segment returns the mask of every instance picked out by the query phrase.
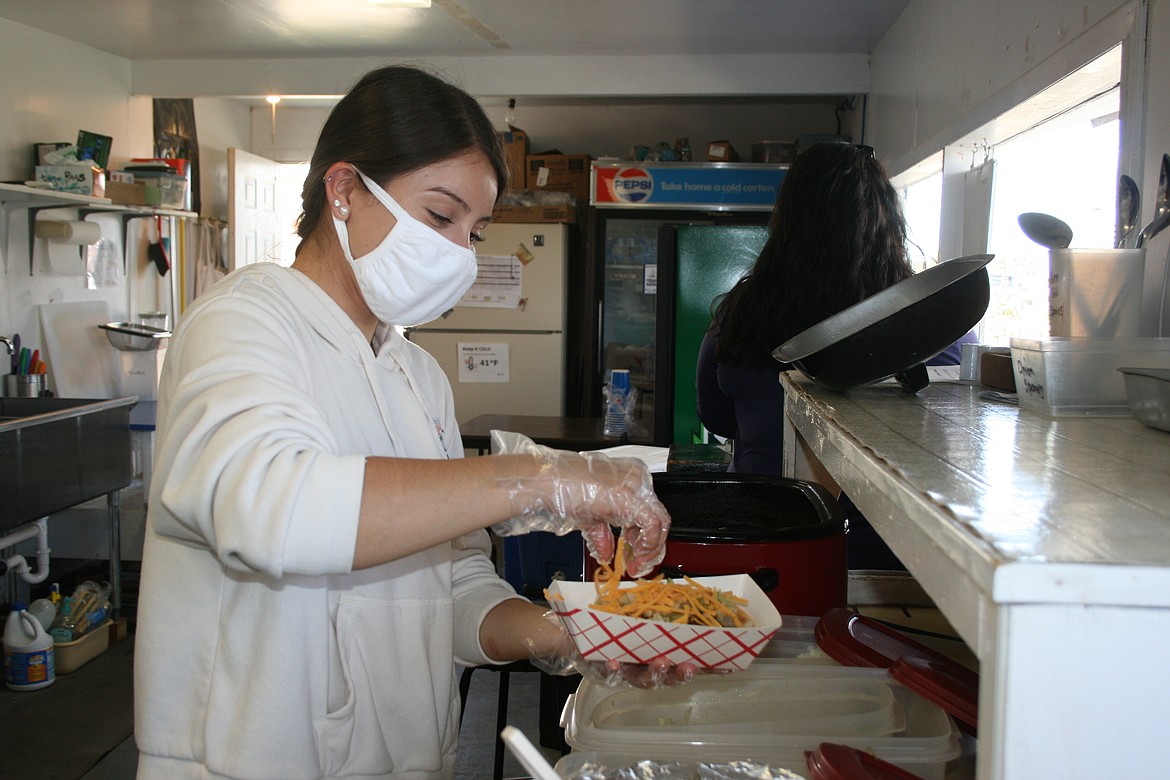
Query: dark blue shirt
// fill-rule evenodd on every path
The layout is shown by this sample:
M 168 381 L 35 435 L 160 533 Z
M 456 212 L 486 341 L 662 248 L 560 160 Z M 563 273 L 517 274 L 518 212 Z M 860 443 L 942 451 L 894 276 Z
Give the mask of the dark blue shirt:
M 705 334 L 697 360 L 696 379 L 698 415 L 707 430 L 721 437 L 734 440 L 730 472 L 783 476 L 783 394 L 778 375 L 788 367 L 777 362 L 761 368 L 752 368 L 742 365 L 719 363 L 715 356 L 716 341 L 713 328 Z M 971 331 L 930 361 L 926 365 L 960 365 L 961 343 L 977 343 L 976 335 Z

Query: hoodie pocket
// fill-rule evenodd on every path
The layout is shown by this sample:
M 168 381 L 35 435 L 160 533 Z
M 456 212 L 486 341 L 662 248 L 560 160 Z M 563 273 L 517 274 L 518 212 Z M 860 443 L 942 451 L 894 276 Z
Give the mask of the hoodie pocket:
M 330 687 L 343 686 L 344 704 L 315 723 L 321 765 L 329 775 L 440 771 L 443 753 L 454 751 L 458 730 L 458 709 L 453 683 L 452 602 L 450 598 L 385 600 L 366 597 L 342 596 L 335 623 L 342 679 L 330 681 Z

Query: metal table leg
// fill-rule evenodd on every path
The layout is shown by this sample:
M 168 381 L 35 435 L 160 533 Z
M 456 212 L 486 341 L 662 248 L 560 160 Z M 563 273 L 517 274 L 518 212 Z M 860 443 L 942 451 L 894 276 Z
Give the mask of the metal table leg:
M 120 529 L 120 490 L 114 490 L 107 494 L 109 540 L 109 556 L 111 592 L 111 608 L 113 618 L 120 617 L 122 603 L 120 545 L 121 538 Z

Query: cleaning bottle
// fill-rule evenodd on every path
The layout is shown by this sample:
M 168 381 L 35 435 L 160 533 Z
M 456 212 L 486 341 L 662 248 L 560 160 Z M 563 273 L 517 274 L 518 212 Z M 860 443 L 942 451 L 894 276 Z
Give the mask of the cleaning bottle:
M 55 664 L 53 640 L 44 630 L 39 621 L 26 610 L 24 604 L 18 603 L 13 606 L 6 622 L 3 641 L 4 682 L 8 688 L 18 691 L 29 691 L 47 687 L 55 682 Z

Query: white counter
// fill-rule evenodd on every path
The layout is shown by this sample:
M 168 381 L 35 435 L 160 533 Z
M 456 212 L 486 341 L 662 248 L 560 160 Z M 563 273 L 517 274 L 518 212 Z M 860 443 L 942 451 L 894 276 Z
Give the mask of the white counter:
M 858 506 L 979 657 L 981 668 L 978 774 L 979 778 L 1168 778 L 1166 738 L 1170 731 L 1170 434 L 1145 427 L 1132 418 L 1050 418 L 977 397 L 975 386 L 935 383 L 914 397 L 889 384 L 839 394 L 819 387 L 795 371 L 780 375 L 786 394 L 786 475 L 808 478 L 797 466 L 811 453 Z

